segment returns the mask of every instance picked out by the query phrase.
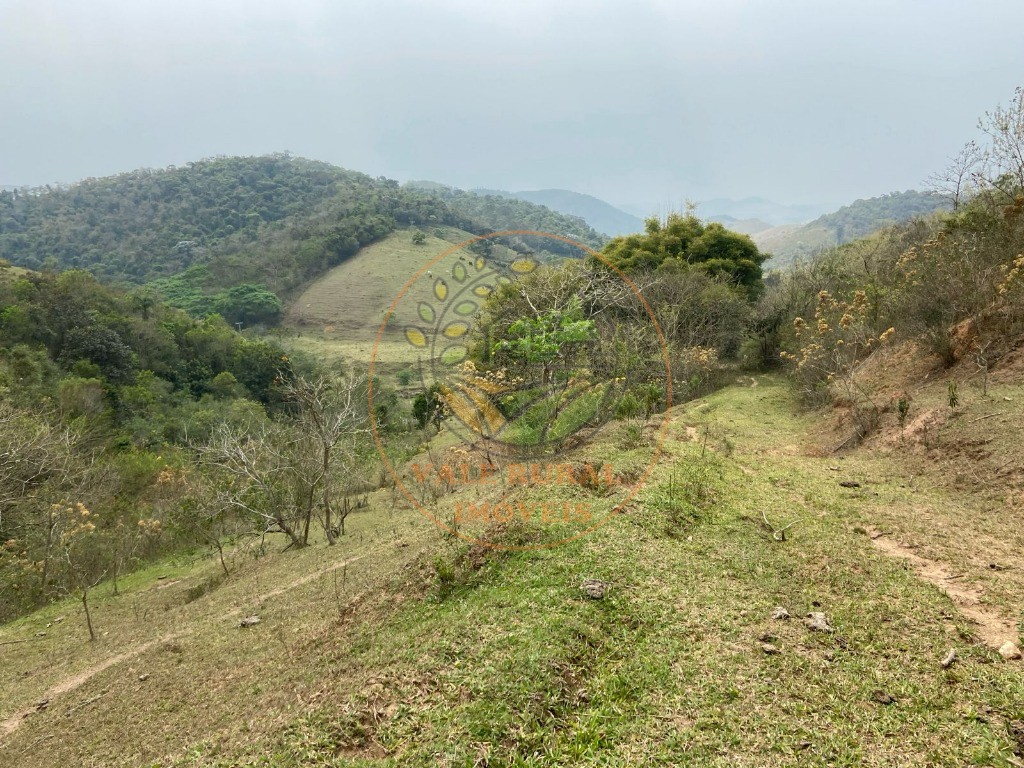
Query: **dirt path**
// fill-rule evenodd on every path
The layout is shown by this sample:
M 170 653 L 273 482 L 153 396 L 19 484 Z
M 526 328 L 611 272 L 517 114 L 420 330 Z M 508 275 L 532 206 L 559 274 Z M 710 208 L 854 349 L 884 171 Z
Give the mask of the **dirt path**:
M 359 555 L 308 574 L 286 585 L 280 586 L 258 596 L 255 602 L 261 604 L 323 576 L 345 567 L 361 559 L 366 555 Z M 241 608 L 234 608 L 224 615 L 228 617 L 238 616 L 243 612 Z
M 57 683 L 47 690 L 38 703 L 16 712 L 0 722 L 0 740 L 8 737 L 15 732 L 24 720 L 35 712 L 44 710 L 54 698 L 71 693 L 99 674 L 114 666 L 136 658 L 156 646 L 178 639 L 192 633 L 183 631 L 160 637 L 110 657 Z M 360 555 L 313 572 L 258 596 L 257 603 L 264 603 L 327 574 L 342 568 L 364 557 Z M 239 607 L 223 615 L 227 617 L 234 617 L 243 613 Z
M 14 714 L 0 722 L 0 737 L 6 737 L 13 733 L 28 716 L 45 708 L 44 702 L 48 703 L 57 697 L 74 691 L 99 674 L 111 667 L 139 656 L 157 645 L 173 641 L 186 633 L 176 633 L 155 639 L 109 658 L 59 682 L 46 691 L 39 703 Z
M 921 556 L 906 545 L 886 536 L 881 531 L 870 531 L 872 542 L 877 549 L 889 556 L 909 562 L 918 577 L 945 592 L 956 604 L 960 612 L 977 625 L 977 635 L 987 645 L 997 650 L 1006 641 L 1018 642 L 1016 622 L 982 605 L 981 591 L 958 581 L 959 577 L 940 563 Z

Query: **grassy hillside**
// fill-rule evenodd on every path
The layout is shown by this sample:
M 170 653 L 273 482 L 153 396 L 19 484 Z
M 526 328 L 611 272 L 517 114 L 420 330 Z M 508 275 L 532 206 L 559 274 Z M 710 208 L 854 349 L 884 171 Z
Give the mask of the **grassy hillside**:
M 418 351 L 405 341 L 404 328 L 418 322 L 417 308 L 421 302 L 430 300 L 434 277 L 448 277 L 456 264 L 473 255 L 468 249 L 463 249 L 430 266 L 430 262 L 454 246 L 474 237 L 469 232 L 449 227 L 433 229 L 420 244 L 413 241 L 414 231 L 401 230 L 364 249 L 307 286 L 290 305 L 282 324 L 282 342 L 290 348 L 300 350 L 319 358 L 348 361 L 362 368 L 368 363 L 385 314 L 407 283 L 422 270 L 430 269 L 431 277 L 423 274 L 395 305 L 392 320 L 384 331 L 377 360 L 386 365 L 416 362 Z M 511 261 L 516 255 L 500 244 L 495 244 L 491 259 Z
M 405 284 L 431 259 L 472 235 L 461 230 L 446 228 L 430 234 L 422 244 L 414 244 L 410 231 L 399 231 L 360 251 L 353 257 L 310 284 L 291 304 L 283 323 L 285 344 L 311 354 L 365 365 L 370 360 L 374 342 L 386 312 Z M 396 321 L 388 330 L 383 341 L 391 357 L 414 361 L 416 350 L 403 341 L 402 328 L 415 317 L 415 306 L 429 296 L 429 285 L 424 281 L 412 291 L 399 309 L 403 322 Z
M 781 269 L 794 262 L 810 259 L 823 250 L 835 245 L 834 235 L 826 228 L 817 226 L 783 225 L 753 233 L 751 237 L 762 251 L 772 255 L 765 267 L 770 268 Z
M 1024 615 L 1020 532 L 991 514 L 986 496 L 940 482 L 941 465 L 920 476 L 917 454 L 896 446 L 837 457 L 820 453 L 829 440 L 817 416 L 802 411 L 783 381 L 759 376 L 673 411 L 656 471 L 627 512 L 570 544 L 508 552 L 476 548 L 442 536 L 418 514 L 379 491 L 339 545 L 254 558 L 236 552 L 231 578 L 220 580 L 215 562 L 182 560 L 137 573 L 118 597 L 106 596 L 93 609 L 101 640 L 87 645 L 76 603 L 60 603 L 0 629 L 0 765 L 304 766 L 309 765 L 850 765 L 1014 765 L 1022 744 L 1024 681 L 1019 662 L 1002 662 L 989 646 L 1003 636 L 983 622 L 1005 616 L 1009 628 Z M 587 452 L 624 466 L 648 461 L 654 447 L 612 424 Z M 961 423 L 987 415 L 994 403 L 1009 424 L 1023 415 L 1017 377 L 968 401 Z M 539 545 L 563 538 L 572 525 L 533 522 L 473 532 L 498 543 Z M 616 499 L 573 488 L 523 487 L 519 499 L 583 493 L 596 509 L 609 509 Z M 588 577 L 610 585 L 604 600 L 586 599 L 579 588 Z M 928 567 L 940 561 L 959 578 L 928 583 Z M 821 611 L 834 631 L 813 631 L 802 618 Z M 460 496 L 444 496 L 438 506 L 447 515 Z M 948 669 L 939 664 L 952 647 L 959 657 Z M 241 629 L 239 619 L 259 615 L 259 625 Z

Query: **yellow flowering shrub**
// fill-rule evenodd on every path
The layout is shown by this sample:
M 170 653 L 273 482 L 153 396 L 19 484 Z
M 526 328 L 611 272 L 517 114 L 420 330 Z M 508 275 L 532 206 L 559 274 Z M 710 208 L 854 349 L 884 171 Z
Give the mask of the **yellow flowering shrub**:
M 836 385 L 841 385 L 844 390 L 842 394 L 852 400 L 856 399 L 853 389 L 852 375 L 857 363 L 873 350 L 891 339 L 896 331 L 891 327 L 876 336 L 873 332 L 868 319 L 870 304 L 865 292 L 857 289 L 849 301 L 840 300 L 825 289 L 817 294 L 814 318 L 810 321 L 800 317 L 795 318 L 793 325 L 797 348 L 795 352 L 782 352 L 782 357 L 792 364 L 806 396 L 813 399 Z

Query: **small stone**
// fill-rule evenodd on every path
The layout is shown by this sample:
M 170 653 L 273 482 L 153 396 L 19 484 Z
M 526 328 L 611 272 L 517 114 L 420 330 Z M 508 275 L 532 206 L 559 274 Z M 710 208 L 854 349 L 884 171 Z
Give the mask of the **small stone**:
M 151 674 L 145 673 L 147 674 L 143 674 L 139 675 L 138 679 L 140 682 L 144 682 L 149 679 L 150 675 Z
M 873 701 L 879 704 L 887 706 L 896 702 L 896 699 L 892 695 L 880 690 L 876 690 L 872 692 L 871 697 Z
M 48 708 L 50 701 L 49 699 L 44 699 L 40 701 L 35 705 L 35 710 L 40 712 L 45 710 Z
M 1022 652 L 1013 641 L 1008 641 L 999 648 L 999 653 L 1004 660 L 1017 660 L 1022 658 Z
M 586 597 L 596 600 L 603 600 L 607 593 L 610 586 L 607 583 L 596 579 L 588 579 L 583 582 L 580 588 Z
M 789 612 L 785 608 L 781 606 L 776 606 L 773 610 L 772 619 L 777 620 L 788 620 L 790 616 Z
M 810 612 L 804 620 L 805 625 L 812 630 L 821 632 L 830 633 L 835 632 L 834 627 L 828 621 L 825 613 L 821 612 Z
M 249 617 L 243 618 L 240 622 L 240 626 L 244 628 L 254 626 L 260 623 L 261 619 L 257 616 L 254 615 Z
M 941 665 L 944 669 L 948 669 L 957 659 L 957 655 L 955 649 L 950 649 L 950 650 L 946 657 L 942 660 Z
M 765 642 L 761 644 L 761 650 L 767 655 L 775 655 L 781 652 L 779 648 L 773 644 Z
M 770 643 L 775 641 L 779 638 L 771 633 L 766 632 L 761 634 L 758 638 L 759 641 L 765 643 Z

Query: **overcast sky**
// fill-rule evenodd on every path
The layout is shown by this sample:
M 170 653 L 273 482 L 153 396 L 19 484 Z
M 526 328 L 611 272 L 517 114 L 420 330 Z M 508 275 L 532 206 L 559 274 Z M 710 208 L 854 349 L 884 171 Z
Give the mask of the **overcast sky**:
M 40 184 L 185 162 L 217 154 L 254 154 L 285 150 L 376 175 L 515 190 L 560 187 L 590 193 L 612 202 L 662 208 L 688 198 L 764 196 L 783 203 L 813 203 L 827 209 L 860 197 L 919 186 L 974 134 L 977 118 L 1024 84 L 1023 0 L 704 0 L 520 0 L 503 3 L 483 0 L 0 0 L 0 184 Z

